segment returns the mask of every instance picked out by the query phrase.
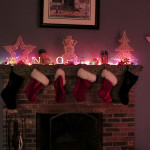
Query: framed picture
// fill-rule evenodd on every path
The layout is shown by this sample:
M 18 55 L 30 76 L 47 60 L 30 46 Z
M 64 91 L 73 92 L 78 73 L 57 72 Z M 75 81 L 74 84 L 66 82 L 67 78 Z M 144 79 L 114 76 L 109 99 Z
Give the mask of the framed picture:
M 97 29 L 99 29 L 100 9 L 100 0 L 40 0 L 40 26 L 43 27 L 51 27 L 70 28 Z

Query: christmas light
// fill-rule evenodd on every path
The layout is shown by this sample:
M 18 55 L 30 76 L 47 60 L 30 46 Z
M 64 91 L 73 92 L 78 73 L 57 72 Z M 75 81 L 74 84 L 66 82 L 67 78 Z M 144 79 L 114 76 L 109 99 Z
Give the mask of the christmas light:
M 40 56 L 38 61 L 36 57 L 32 57 L 32 61 L 34 62 L 31 63 L 36 64 L 40 64 Z
M 63 57 L 58 57 L 56 59 L 57 64 L 63 64 Z M 61 61 L 60 60 L 61 60 Z M 60 61 L 60 62 L 59 62 Z
M 12 66 L 13 65 L 16 63 L 16 58 L 12 57 L 12 59 L 11 57 L 9 62 Z

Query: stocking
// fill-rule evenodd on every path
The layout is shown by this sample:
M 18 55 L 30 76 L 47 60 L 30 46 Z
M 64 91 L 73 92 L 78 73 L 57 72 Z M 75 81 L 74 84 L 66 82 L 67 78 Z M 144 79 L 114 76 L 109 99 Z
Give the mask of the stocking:
M 49 80 L 48 79 L 45 75 L 38 71 L 39 70 L 34 69 L 31 74 L 31 79 L 28 85 L 25 90 L 25 93 L 30 102 L 30 103 L 35 104 L 36 102 L 36 96 L 37 94 L 41 89 L 49 84 Z
M 92 84 L 93 83 L 89 81 L 81 78 L 79 77 L 78 77 L 76 85 L 74 91 L 74 96 L 77 100 L 77 101 L 81 102 L 85 100 L 85 96 L 89 88 L 90 88 Z
M 9 81 L 5 89 L 3 89 L 3 91 L 1 93 L 2 99 L 3 99 L 5 103 L 7 108 L 10 109 L 15 109 L 17 104 L 16 103 L 16 95 L 24 79 L 23 78 L 12 71 L 11 71 L 9 75 Z
M 138 79 L 138 76 L 137 76 L 133 74 L 127 70 L 124 74 L 124 77 L 123 82 L 120 89 L 119 94 L 120 99 L 122 103 L 122 104 L 127 105 L 129 102 L 129 98 L 128 94 L 133 85 L 135 84 Z
M 74 97 L 78 100 L 76 101 L 83 102 L 85 100 L 85 96 L 88 90 L 91 86 L 94 81 L 96 81 L 96 75 L 91 73 L 87 71 L 82 68 L 81 67 L 78 71 L 77 75 L 78 77 L 76 85 L 74 89 L 74 93 L 73 91 Z
M 59 76 L 55 81 L 54 87 L 56 92 L 56 96 L 55 97 L 56 102 L 58 102 L 58 103 L 63 101 L 63 99 L 65 95 L 65 91 L 63 85 L 63 80 L 62 76 Z
M 112 100 L 110 94 L 110 93 L 112 89 L 112 87 L 116 85 L 118 81 L 114 74 L 109 71 L 106 69 L 104 69 L 101 74 L 102 79 L 103 78 L 102 82 L 102 86 L 100 90 L 98 91 L 98 95 L 102 98 L 105 103 L 110 103 Z
M 36 102 L 36 96 L 39 91 L 44 87 L 44 85 L 35 79 L 33 78 L 32 77 L 28 85 L 25 90 L 25 93 L 30 102 L 30 103 L 35 104 Z
M 103 79 L 102 88 L 99 90 L 98 95 L 103 99 L 105 103 L 110 103 L 112 100 L 110 96 L 110 91 L 112 90 L 112 86 L 113 86 L 111 82 L 108 80 L 104 78 Z
M 56 71 L 55 77 L 55 81 L 54 86 L 56 92 L 55 101 L 59 103 L 62 102 L 65 95 L 64 85 L 66 84 L 65 76 L 65 72 L 60 68 Z

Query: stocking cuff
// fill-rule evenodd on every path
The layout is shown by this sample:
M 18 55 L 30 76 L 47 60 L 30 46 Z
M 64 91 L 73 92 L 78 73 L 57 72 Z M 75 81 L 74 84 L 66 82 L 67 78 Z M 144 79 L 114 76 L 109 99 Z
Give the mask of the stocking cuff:
M 63 87 L 66 83 L 65 77 L 65 73 L 60 67 L 56 72 L 54 79 L 56 80 L 59 76 L 62 76 L 63 80 Z
M 87 80 L 91 82 L 95 82 L 96 80 L 96 75 L 83 69 L 84 68 L 80 68 L 77 73 L 77 76 L 83 79 Z
M 49 84 L 49 79 L 42 73 L 36 69 L 34 69 L 31 74 L 31 77 L 35 79 L 39 82 L 46 86 Z
M 113 85 L 114 87 L 116 85 L 118 81 L 115 75 L 111 72 L 106 69 L 104 69 L 101 74 L 101 77 L 104 78 L 105 78 L 110 81 Z

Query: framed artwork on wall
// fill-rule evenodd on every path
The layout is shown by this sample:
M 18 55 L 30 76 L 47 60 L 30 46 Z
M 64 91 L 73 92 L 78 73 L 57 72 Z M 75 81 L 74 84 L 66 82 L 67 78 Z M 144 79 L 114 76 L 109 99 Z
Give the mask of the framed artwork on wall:
M 100 0 L 40 0 L 40 27 L 53 27 L 64 28 L 68 28 L 95 29 L 99 29 L 100 11 Z

